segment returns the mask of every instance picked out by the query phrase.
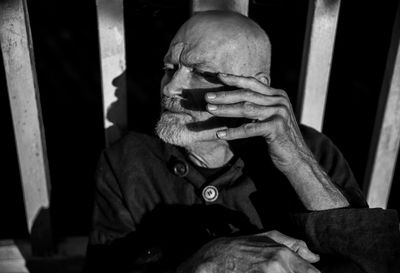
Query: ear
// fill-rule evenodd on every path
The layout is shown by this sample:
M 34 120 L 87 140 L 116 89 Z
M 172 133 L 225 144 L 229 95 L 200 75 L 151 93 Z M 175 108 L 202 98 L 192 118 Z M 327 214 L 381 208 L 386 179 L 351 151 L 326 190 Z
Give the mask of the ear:
M 268 73 L 266 72 L 260 72 L 255 75 L 255 78 L 264 84 L 268 86 L 270 86 L 270 77 Z

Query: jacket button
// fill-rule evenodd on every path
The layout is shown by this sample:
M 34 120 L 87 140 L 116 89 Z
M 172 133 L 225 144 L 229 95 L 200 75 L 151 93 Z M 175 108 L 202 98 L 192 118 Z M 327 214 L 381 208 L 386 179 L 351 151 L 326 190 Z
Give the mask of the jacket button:
M 189 171 L 189 167 L 185 162 L 179 161 L 177 162 L 176 162 L 173 168 L 174 173 L 178 176 L 183 177 L 187 175 Z
M 209 185 L 204 188 L 202 192 L 202 195 L 205 201 L 209 202 L 213 202 L 218 199 L 219 194 L 218 190 L 215 186 Z

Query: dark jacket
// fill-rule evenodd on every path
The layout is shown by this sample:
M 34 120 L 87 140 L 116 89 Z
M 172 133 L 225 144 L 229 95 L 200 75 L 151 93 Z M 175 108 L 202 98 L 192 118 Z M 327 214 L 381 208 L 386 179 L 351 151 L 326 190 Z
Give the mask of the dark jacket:
M 395 268 L 400 268 L 400 237 L 396 212 L 382 209 L 369 209 L 348 165 L 342 155 L 327 137 L 308 127 L 301 126 L 303 137 L 317 160 L 333 182 L 349 201 L 351 207 L 345 208 L 311 212 L 305 209 L 284 175 L 276 169 L 269 158 L 266 143 L 261 139 L 256 138 L 231 142 L 235 156 L 225 168 L 212 171 L 202 170 L 192 165 L 180 148 L 164 143 L 155 137 L 134 133 L 128 135 L 101 155 L 96 176 L 96 193 L 93 217 L 93 226 L 89 242 L 86 272 L 164 272 L 173 269 L 205 243 L 217 237 L 249 234 L 275 229 L 290 236 L 306 241 L 310 249 L 322 255 L 319 267 L 323 268 L 333 260 L 348 260 L 355 269 L 348 272 L 397 272 Z M 203 193 L 210 185 L 219 197 L 210 203 Z

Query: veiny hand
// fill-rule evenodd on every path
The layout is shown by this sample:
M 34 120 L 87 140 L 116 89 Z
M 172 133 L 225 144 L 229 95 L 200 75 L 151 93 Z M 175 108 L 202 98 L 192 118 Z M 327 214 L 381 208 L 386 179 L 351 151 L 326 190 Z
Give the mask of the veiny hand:
M 187 261 L 178 268 L 177 273 L 243 273 L 247 272 L 260 273 L 318 273 L 319 271 L 306 260 L 301 257 L 289 248 L 272 240 L 266 233 L 262 234 L 232 238 L 220 238 L 212 241 L 204 246 Z M 271 233 L 273 237 L 281 239 L 295 248 L 304 249 L 307 247 L 301 243 L 297 244 L 292 242 L 299 241 L 275 231 Z M 297 252 L 304 254 L 307 259 L 311 262 L 315 262 L 320 259 L 310 251 L 308 254 L 305 250 Z
M 244 124 L 236 128 L 229 128 L 217 131 L 217 135 L 220 139 L 229 140 L 259 136 L 263 136 L 268 145 L 268 152 L 274 164 L 288 179 L 304 205 L 309 210 L 321 210 L 345 207 L 349 205 L 348 201 L 320 166 L 305 143 L 300 131 L 294 115 L 291 104 L 286 93 L 282 90 L 272 88 L 255 78 L 221 74 L 217 75 L 225 85 L 237 87 L 237 90 L 206 93 L 205 97 L 208 111 L 215 116 L 245 118 L 256 121 Z
M 320 258 L 319 255 L 314 253 L 309 249 L 304 241 L 290 237 L 276 230 L 272 230 L 261 234 L 259 235 L 265 235 L 272 239 L 276 242 L 284 245 L 289 248 L 296 253 L 305 260 L 311 263 L 313 263 L 318 262 Z
M 245 77 L 223 74 L 219 73 L 218 76 L 223 83 L 229 86 L 233 86 L 239 88 L 238 90 L 207 93 L 205 97 L 208 104 L 207 109 L 211 114 L 221 117 L 232 117 L 252 119 L 254 121 L 235 128 L 229 128 L 217 132 L 217 136 L 222 139 L 229 140 L 259 136 L 263 136 L 266 140 L 268 144 L 271 157 L 276 166 L 283 172 L 288 168 L 296 165 L 300 158 L 305 158 L 311 156 L 311 153 L 304 142 L 294 115 L 290 101 L 285 91 L 269 87 L 253 77 Z

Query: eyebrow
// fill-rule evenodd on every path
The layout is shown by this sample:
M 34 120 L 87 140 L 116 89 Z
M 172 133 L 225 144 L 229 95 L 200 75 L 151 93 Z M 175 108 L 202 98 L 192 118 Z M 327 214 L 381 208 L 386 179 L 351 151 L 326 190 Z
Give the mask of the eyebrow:
M 218 73 L 217 65 L 211 62 L 204 61 L 200 61 L 192 62 L 186 57 L 182 58 L 182 55 L 180 55 L 178 60 L 176 60 L 184 65 L 184 66 L 192 68 L 193 68 L 200 71 L 198 72 L 203 72 Z M 167 63 L 175 63 L 172 59 L 172 54 L 171 50 L 169 50 L 163 59 L 164 64 Z M 184 50 L 180 53 L 184 55 Z
M 188 62 L 190 63 L 183 63 L 184 65 L 200 71 L 201 72 L 211 72 L 209 73 L 217 72 L 218 70 L 214 64 L 207 62 L 200 62 L 192 63 Z
M 181 60 L 181 61 L 184 66 L 192 68 L 198 70 L 199 72 L 212 73 L 218 73 L 218 70 L 214 64 L 205 62 L 200 62 L 192 63 L 184 61 Z M 164 63 L 173 63 L 171 59 L 171 58 L 170 54 L 168 54 L 163 58 Z

